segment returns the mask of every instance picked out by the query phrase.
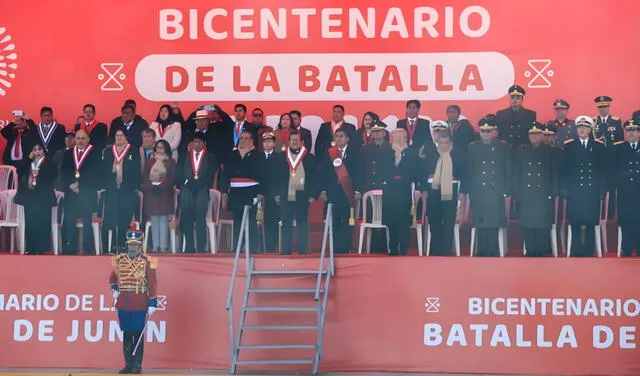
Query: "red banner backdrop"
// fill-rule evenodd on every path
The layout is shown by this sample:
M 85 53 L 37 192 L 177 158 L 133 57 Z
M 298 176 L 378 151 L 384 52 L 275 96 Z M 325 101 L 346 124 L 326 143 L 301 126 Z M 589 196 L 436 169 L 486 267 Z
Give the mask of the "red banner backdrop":
M 346 257 L 337 259 L 337 271 L 331 287 L 326 324 L 322 371 L 396 371 L 419 372 L 619 375 L 640 373 L 637 326 L 640 309 L 636 284 L 640 263 L 634 260 L 512 259 Z M 113 368 L 120 366 L 121 354 L 115 312 L 110 311 L 111 297 L 108 284 L 110 259 L 100 257 L 32 257 L 4 256 L 0 265 L 3 283 L 0 289 L 0 367 Z M 160 257 L 158 273 L 159 283 L 159 308 L 148 329 L 145 362 L 147 368 L 176 369 L 228 369 L 230 359 L 227 315 L 224 307 L 230 279 L 232 259 L 222 257 Z M 250 312 L 247 318 L 248 325 L 313 324 L 315 315 L 302 313 Z M 314 343 L 314 332 L 271 333 L 257 332 L 247 336 L 245 344 Z M 315 259 L 262 258 L 257 261 L 257 268 L 309 269 L 318 265 Z M 256 287 L 303 287 L 312 285 L 314 279 L 297 277 L 289 280 L 256 280 Z M 301 305 L 314 303 L 311 296 L 290 301 L 272 296 L 251 303 L 257 305 Z M 242 350 L 241 359 L 264 359 L 272 356 L 297 357 L 293 352 L 272 354 L 254 350 Z M 240 302 L 245 280 L 239 279 L 235 302 Z
M 76 7 L 43 0 L 12 2 L 0 15 L 0 119 L 5 123 L 14 109 L 23 109 L 37 119 L 40 106 L 51 105 L 59 121 L 71 127 L 86 102 L 97 104 L 97 120 L 108 121 L 117 116 L 125 98 L 137 99 L 141 115 L 153 121 L 160 104 L 178 102 L 188 113 L 199 104 L 217 102 L 231 113 L 233 103 L 244 102 L 251 108 L 260 106 L 270 115 L 269 122 L 274 125 L 279 114 L 296 107 L 306 115 L 302 123 L 313 130 L 329 115 L 333 103 L 345 103 L 349 120 L 357 123 L 365 111 L 374 110 L 395 127 L 395 118 L 404 116 L 404 102 L 415 97 L 424 103 L 422 113 L 434 119 L 443 119 L 446 106 L 457 102 L 474 124 L 483 114 L 507 107 L 506 89 L 515 82 L 529 90 L 525 105 L 538 111 L 541 122 L 553 118 L 552 101 L 560 96 L 570 102 L 572 116 L 597 113 L 592 99 L 600 94 L 614 97 L 612 113 L 626 120 L 637 107 L 639 73 L 636 58 L 640 53 L 640 32 L 636 25 L 637 1 L 620 0 L 612 7 L 610 3 L 568 0 L 509 2 L 494 0 L 468 1 L 402 1 L 400 6 L 376 5 L 364 0 L 337 1 L 286 0 L 270 1 L 246 0 L 241 3 L 225 0 L 214 3 L 202 0 L 137 2 L 96 0 Z

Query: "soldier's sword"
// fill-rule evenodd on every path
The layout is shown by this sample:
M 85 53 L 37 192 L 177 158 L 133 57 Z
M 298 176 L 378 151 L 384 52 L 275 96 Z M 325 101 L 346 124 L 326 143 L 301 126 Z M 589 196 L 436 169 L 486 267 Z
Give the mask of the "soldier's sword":
M 146 330 L 147 326 L 150 316 L 148 314 L 147 316 L 144 327 L 143 328 L 142 333 L 140 336 L 132 353 L 132 356 L 136 356 L 135 355 L 143 337 Z

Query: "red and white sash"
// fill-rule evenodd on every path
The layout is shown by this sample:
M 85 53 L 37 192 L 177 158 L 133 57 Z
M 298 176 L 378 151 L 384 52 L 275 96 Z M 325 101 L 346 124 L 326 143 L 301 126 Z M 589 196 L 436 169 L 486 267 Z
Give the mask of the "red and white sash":
M 287 149 L 287 161 L 289 165 L 290 172 L 294 175 L 302 162 L 308 151 L 305 146 L 302 146 L 298 155 L 296 159 L 293 158 L 293 154 L 291 152 L 290 148 Z
M 128 144 L 127 145 L 121 154 L 118 154 L 117 148 L 115 144 L 112 147 L 112 151 L 114 159 L 115 164 L 121 164 L 129 150 L 130 150 L 131 146 L 132 145 Z
M 199 173 L 201 169 L 203 161 L 203 158 L 206 152 L 206 148 L 203 148 L 199 153 L 200 153 L 199 157 L 196 157 L 196 156 L 198 152 L 194 150 L 191 151 L 191 157 L 192 171 L 194 176 L 194 180 L 199 178 Z
M 83 152 L 82 155 L 79 155 L 79 151 L 77 145 L 75 145 L 73 151 L 73 155 L 76 179 L 80 177 L 80 170 L 82 166 L 86 160 L 90 152 L 93 148 L 93 145 L 88 145 Z

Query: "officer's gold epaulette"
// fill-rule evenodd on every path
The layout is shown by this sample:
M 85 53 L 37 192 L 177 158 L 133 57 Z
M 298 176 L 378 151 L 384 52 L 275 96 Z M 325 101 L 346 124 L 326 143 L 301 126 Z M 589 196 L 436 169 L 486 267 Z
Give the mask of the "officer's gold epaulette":
M 619 145 L 624 143 L 626 141 L 617 141 L 616 143 L 615 141 L 613 145 Z
M 155 257 L 148 257 L 149 262 L 151 270 L 152 269 L 157 269 L 158 263 L 158 259 Z
M 576 139 L 567 139 L 569 140 L 565 140 L 564 143 L 565 144 L 567 144 L 572 142 Z
M 595 137 L 594 141 L 599 143 L 604 144 L 604 141 L 600 139 L 596 138 Z
M 113 256 L 111 258 L 112 265 L 114 269 L 116 269 L 118 265 L 119 261 L 119 258 L 124 254 L 121 254 Z

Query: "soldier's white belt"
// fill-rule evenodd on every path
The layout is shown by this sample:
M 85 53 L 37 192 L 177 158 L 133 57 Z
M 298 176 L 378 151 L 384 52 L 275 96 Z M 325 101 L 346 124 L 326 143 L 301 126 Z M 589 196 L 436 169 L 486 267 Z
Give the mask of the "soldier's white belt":
M 427 181 L 429 184 L 433 183 L 433 177 L 429 177 Z M 454 184 L 458 184 L 461 182 L 457 179 L 453 179 L 452 181 Z

